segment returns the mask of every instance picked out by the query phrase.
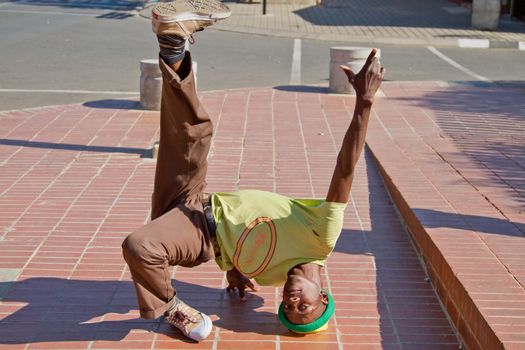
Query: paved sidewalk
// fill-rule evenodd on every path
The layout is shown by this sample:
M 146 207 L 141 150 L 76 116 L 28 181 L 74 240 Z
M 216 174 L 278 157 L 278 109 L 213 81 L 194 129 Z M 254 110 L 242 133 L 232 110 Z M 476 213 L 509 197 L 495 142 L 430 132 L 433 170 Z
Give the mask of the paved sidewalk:
M 250 294 L 247 303 L 241 304 L 226 293 L 224 276 L 211 262 L 194 269 L 176 268 L 173 273 L 174 283 L 183 299 L 211 315 L 215 326 L 209 340 L 198 344 L 189 343 L 168 326 L 158 321 L 138 320 L 134 291 L 121 254 L 120 244 L 126 235 L 147 221 L 155 162 L 144 157 L 158 136 L 158 113 L 138 110 L 134 101 L 100 101 L 89 103 L 0 113 L 0 228 L 0 297 L 0 349 L 124 349 L 201 348 L 210 349 L 457 349 L 459 343 L 439 303 L 405 231 L 399 221 L 372 159 L 368 155 L 360 162 L 341 237 L 325 271 L 325 284 L 333 294 L 338 306 L 328 332 L 304 337 L 294 336 L 279 325 L 275 314 L 281 290 L 265 287 L 260 292 Z M 278 191 L 291 196 L 324 197 L 330 179 L 338 145 L 349 122 L 353 101 L 351 97 L 326 95 L 323 89 L 300 92 L 266 89 L 245 89 L 203 93 L 203 100 L 215 122 L 216 130 L 210 161 L 209 191 L 228 190 L 247 187 Z
M 520 41 L 525 43 L 525 23 L 502 18 L 498 31 L 472 30 L 470 9 L 455 4 L 445 0 L 391 0 L 387 1 L 377 0 L 325 0 L 321 6 L 296 3 L 290 0 L 288 4 L 267 4 L 267 15 L 262 15 L 262 3 L 252 3 L 226 2 L 232 10 L 232 16 L 227 20 L 219 23 L 212 28 L 243 33 L 349 42 L 434 45 L 459 46 L 458 39 L 482 39 L 486 42 L 471 42 L 461 44 L 487 45 L 491 47 L 518 48 Z M 143 10 L 142 15 L 147 16 L 148 10 Z
M 494 349 L 525 349 L 525 121 L 523 117 L 525 109 L 525 83 L 486 84 L 468 83 L 423 82 L 402 85 L 386 84 L 382 88 L 386 96 L 375 108 L 378 117 L 371 124 L 367 141 L 384 174 L 391 193 L 415 240 L 443 302 L 469 348 Z

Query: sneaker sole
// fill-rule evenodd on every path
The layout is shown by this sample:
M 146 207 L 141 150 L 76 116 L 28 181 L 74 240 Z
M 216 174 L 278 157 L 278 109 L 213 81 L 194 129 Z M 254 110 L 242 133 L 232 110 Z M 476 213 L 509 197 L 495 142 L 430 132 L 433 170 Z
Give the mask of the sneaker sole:
M 197 20 L 208 21 L 212 21 L 221 20 L 227 18 L 231 15 L 231 12 L 227 6 L 217 1 L 207 0 L 186 0 L 186 4 L 193 8 L 191 11 L 182 12 L 178 12 L 174 6 L 170 6 L 171 3 L 161 3 L 155 6 L 152 12 L 153 19 L 159 23 L 171 23 L 179 21 Z

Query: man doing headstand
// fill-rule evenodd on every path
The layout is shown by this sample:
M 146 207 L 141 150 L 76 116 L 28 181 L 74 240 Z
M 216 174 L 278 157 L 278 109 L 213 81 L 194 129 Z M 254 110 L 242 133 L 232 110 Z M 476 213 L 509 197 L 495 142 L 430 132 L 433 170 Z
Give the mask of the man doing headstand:
M 152 199 L 152 221 L 128 236 L 122 244 L 124 257 L 129 266 L 136 290 L 141 318 L 152 319 L 163 316 L 186 336 L 199 342 L 211 333 L 212 323 L 209 317 L 181 301 L 171 283 L 170 266 L 193 267 L 212 259 L 227 273 L 228 291 L 237 288 L 242 301 L 246 288 L 256 290 L 249 278 L 254 278 L 261 285 L 283 286 L 283 296 L 279 311 L 279 320 L 290 330 L 300 333 L 309 333 L 326 329 L 327 323 L 334 311 L 334 303 L 329 293 L 322 288 L 321 269 L 334 247 L 342 229 L 344 212 L 348 202 L 356 163 L 363 149 L 370 111 L 385 72 L 372 50 L 362 70 L 355 75 L 348 67 L 342 67 L 356 92 L 356 103 L 353 117 L 342 144 L 327 194 L 325 199 L 293 199 L 274 193 L 255 190 L 242 190 L 225 193 L 205 194 L 207 162 L 213 128 L 211 122 L 196 93 L 191 56 L 185 49 L 186 40 L 192 40 L 192 34 L 230 15 L 230 10 L 217 0 L 178 0 L 173 2 L 155 4 L 152 13 L 152 25 L 160 46 L 159 63 L 163 79 L 160 126 L 160 143 Z

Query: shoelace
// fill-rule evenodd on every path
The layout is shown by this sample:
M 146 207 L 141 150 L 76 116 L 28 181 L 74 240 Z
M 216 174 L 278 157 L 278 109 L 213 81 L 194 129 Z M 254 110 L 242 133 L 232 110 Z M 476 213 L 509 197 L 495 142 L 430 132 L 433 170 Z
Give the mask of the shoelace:
M 184 326 L 184 324 L 188 322 L 196 323 L 199 321 L 194 318 L 190 316 L 187 312 L 181 310 L 177 310 L 169 315 L 167 318 L 168 322 L 177 325 Z
M 188 41 L 192 46 L 195 42 L 195 39 L 193 35 L 193 33 L 189 35 Z M 195 31 L 198 32 L 205 30 L 204 29 L 206 28 L 200 28 Z M 213 23 L 214 23 L 217 21 L 215 20 Z

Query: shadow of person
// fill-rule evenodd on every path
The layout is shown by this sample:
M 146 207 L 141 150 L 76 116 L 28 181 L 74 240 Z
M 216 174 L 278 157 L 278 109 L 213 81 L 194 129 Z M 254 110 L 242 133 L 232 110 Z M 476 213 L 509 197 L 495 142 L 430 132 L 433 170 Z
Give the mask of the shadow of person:
M 116 109 L 139 110 L 144 110 L 140 104 L 140 102 L 132 99 L 104 99 L 102 100 L 89 101 L 84 103 L 83 102 L 83 106 L 91 108 L 104 109 Z
M 464 230 L 466 234 L 471 231 L 499 235 L 520 237 L 524 237 L 525 225 L 522 223 L 494 217 L 460 213 L 446 212 L 432 209 L 420 208 L 414 208 L 413 210 L 417 217 L 424 221 L 424 226 L 432 228 L 450 228 Z
M 13 146 L 18 147 L 31 148 L 44 149 L 84 152 L 112 153 L 123 154 L 135 154 L 143 158 L 152 158 L 152 153 L 151 149 L 132 147 L 104 146 L 90 145 L 66 143 L 47 142 L 26 140 L 22 139 L 8 139 L 0 138 L 0 145 Z
M 133 284 L 129 281 L 110 281 L 70 280 L 58 278 L 31 278 L 20 281 L 0 283 L 0 290 L 4 290 L 2 301 L 3 310 L 11 313 L 0 321 L 0 344 L 19 344 L 41 342 L 76 341 L 94 341 L 98 340 L 117 341 L 124 339 L 129 332 L 136 329 L 161 333 L 184 341 L 188 341 L 180 332 L 161 320 L 147 320 L 139 318 Z M 275 313 L 255 310 L 263 305 L 262 297 L 250 293 L 247 303 L 242 303 L 234 296 L 229 295 L 225 290 L 178 281 L 174 281 L 179 297 L 190 305 L 211 316 L 216 326 L 236 332 L 253 332 L 263 334 L 275 334 Z M 274 326 L 265 326 L 266 321 Z
M 52 0 L 47 0 L 43 2 L 38 0 L 26 0 L 22 2 L 17 0 L 9 0 L 6 2 L 15 3 L 18 5 L 35 6 L 55 6 L 63 8 L 76 9 L 108 9 L 124 11 L 130 11 L 142 6 L 143 4 L 143 0 L 131 0 L 109 3 L 106 1 L 95 0 L 85 1 L 74 1 Z
M 311 93 L 327 93 L 329 92 L 327 87 L 323 86 L 319 86 L 299 85 L 281 85 L 277 86 L 274 86 L 273 89 L 280 91 L 294 92 Z

